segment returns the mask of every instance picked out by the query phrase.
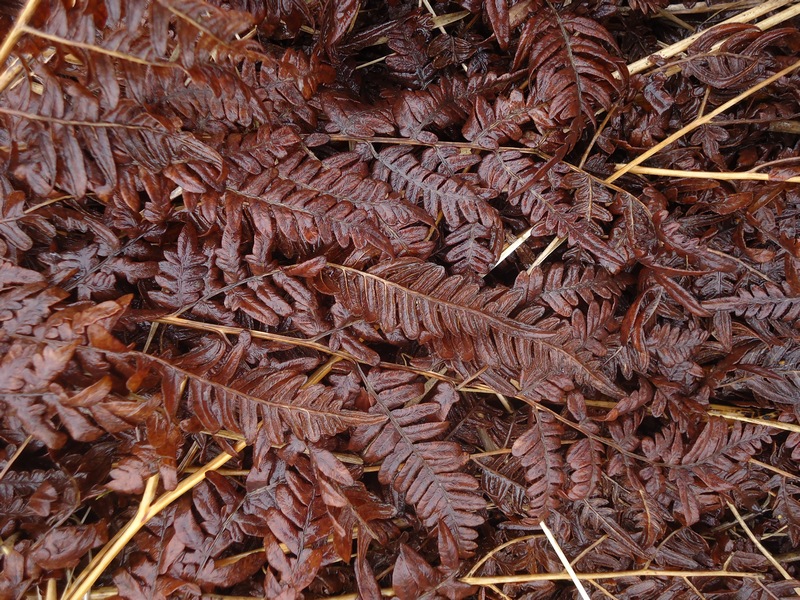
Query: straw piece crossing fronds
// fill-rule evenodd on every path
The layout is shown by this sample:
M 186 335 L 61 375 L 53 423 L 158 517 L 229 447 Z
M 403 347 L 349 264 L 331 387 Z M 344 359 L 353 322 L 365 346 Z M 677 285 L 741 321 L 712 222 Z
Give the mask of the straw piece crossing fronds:
M 556 553 L 559 559 L 563 564 L 579 595 L 584 600 L 591 600 L 576 574 L 570 562 L 559 545 L 546 523 L 540 521 L 539 525 Z

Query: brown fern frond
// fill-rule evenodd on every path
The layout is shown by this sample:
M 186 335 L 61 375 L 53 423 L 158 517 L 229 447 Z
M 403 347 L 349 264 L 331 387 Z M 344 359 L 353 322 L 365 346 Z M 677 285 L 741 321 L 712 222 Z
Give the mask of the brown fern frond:
M 733 296 L 709 299 L 702 303 L 703 307 L 709 310 L 724 311 L 730 311 L 737 315 L 755 319 L 774 319 L 789 322 L 796 322 L 800 315 L 800 297 L 786 286 L 781 287 L 771 283 L 767 283 L 762 286 L 752 286 L 749 290 L 744 288 L 738 290 L 738 295 Z
M 577 142 L 587 123 L 596 124 L 596 112 L 600 109 L 608 110 L 626 85 L 627 71 L 614 39 L 604 27 L 591 19 L 545 2 L 534 15 L 528 18 L 523 28 L 514 60 L 514 68 L 527 67 L 532 79 L 532 95 L 536 102 L 545 104 L 549 122 L 543 125 L 543 134 L 565 126 L 571 129 L 564 142 L 571 147 Z
M 416 375 L 408 373 L 372 370 L 365 379 L 371 402 L 370 414 L 384 418 L 386 423 L 359 428 L 352 434 L 351 447 L 362 451 L 363 459 L 369 463 L 382 461 L 378 478 L 385 484 L 390 484 L 412 504 L 425 526 L 432 530 L 439 522 L 444 523 L 457 541 L 460 555 L 468 556 L 476 549 L 477 527 L 484 521 L 480 513 L 485 506 L 474 477 L 460 470 L 468 460 L 468 456 L 457 443 L 438 440 L 450 425 L 445 420 L 447 409 L 437 402 L 435 397 L 430 401 L 406 405 L 410 402 L 416 402 L 424 395 L 424 386 Z
M 559 492 L 565 481 L 564 460 L 559 451 L 561 447 L 561 439 L 564 432 L 563 426 L 549 413 L 542 411 L 532 411 L 530 428 L 515 441 L 512 449 L 513 455 L 519 459 L 520 463 L 525 469 L 525 477 L 528 483 L 527 494 L 529 501 L 528 513 L 532 519 L 539 521 L 544 520 L 550 510 L 558 507 L 562 500 L 559 496 Z
M 450 232 L 444 238 L 445 249 L 444 256 L 456 273 L 487 273 L 498 258 L 501 250 L 502 240 L 496 233 L 502 228 L 498 211 L 488 203 L 485 191 L 478 188 L 461 174 L 443 174 L 432 169 L 434 163 L 438 168 L 451 170 L 460 166 L 457 158 L 450 156 L 444 158 L 426 153 L 420 162 L 413 149 L 400 146 L 389 147 L 379 152 L 370 146 L 371 153 L 375 159 L 373 174 L 376 178 L 386 181 L 412 203 L 420 203 L 431 217 L 438 218 L 440 211 Z
M 546 164 L 514 151 L 487 154 L 477 171 L 486 186 L 500 193 L 506 193 L 514 204 L 518 204 L 533 228 L 533 234 L 537 236 L 556 236 L 566 238 L 570 244 L 578 246 L 595 257 L 600 264 L 612 272 L 618 271 L 626 261 L 608 241 L 602 239 L 603 223 L 611 218 L 610 214 L 599 206 L 592 210 L 592 204 L 576 203 L 566 186 L 560 185 L 561 181 L 554 171 L 549 171 L 555 176 L 553 182 L 541 181 L 542 169 Z

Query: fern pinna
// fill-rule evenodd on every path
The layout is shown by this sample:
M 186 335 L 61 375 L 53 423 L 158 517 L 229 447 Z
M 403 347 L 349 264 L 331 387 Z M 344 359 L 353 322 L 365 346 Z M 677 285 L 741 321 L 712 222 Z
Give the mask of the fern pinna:
M 287 0 L 30 0 L 0 5 L 0 59 L 0 454 L 0 598 L 318 598 L 551 598 L 575 593 L 541 525 L 548 526 L 581 579 L 602 597 L 793 597 L 800 537 L 800 334 L 800 269 L 797 123 L 800 45 L 795 8 L 785 3 L 682 5 L 659 0 L 321 1 Z

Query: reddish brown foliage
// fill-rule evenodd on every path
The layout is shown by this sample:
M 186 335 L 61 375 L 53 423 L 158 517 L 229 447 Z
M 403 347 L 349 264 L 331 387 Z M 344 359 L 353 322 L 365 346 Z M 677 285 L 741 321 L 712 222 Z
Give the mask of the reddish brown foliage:
M 677 63 L 630 76 L 625 66 L 686 33 L 658 15 L 662 0 L 430 2 L 436 17 L 413 1 L 42 0 L 0 79 L 0 426 L 0 599 L 21 598 L 76 573 L 132 516 L 149 479 L 158 474 L 159 492 L 176 489 L 187 473 L 243 440 L 248 447 L 143 526 L 98 581 L 127 599 L 231 595 L 288 599 L 354 593 L 373 600 L 389 585 L 400 599 L 498 597 L 497 589 L 469 587 L 462 579 L 487 551 L 526 535 L 480 564 L 477 576 L 559 572 L 563 569 L 538 527 L 545 519 L 579 572 L 723 569 L 761 573 L 763 579 L 637 577 L 602 582 L 613 597 L 789 598 L 794 592 L 730 517 L 727 501 L 749 513 L 749 526 L 778 559 L 795 557 L 800 541 L 800 433 L 800 194 L 796 185 L 800 75 L 785 76 L 654 155 L 647 165 L 672 169 L 769 173 L 768 182 L 626 176 L 609 185 L 615 163 L 627 163 L 677 130 L 800 58 L 800 34 L 792 22 L 766 32 L 746 23 L 722 26 L 701 37 Z M 502 585 L 503 598 L 569 597 L 568 584 L 538 582 Z M 723 11 L 681 17 L 703 28 L 732 15 Z M 504 246 L 529 233 L 517 251 L 498 265 Z M 534 259 L 557 238 L 564 241 L 540 264 Z

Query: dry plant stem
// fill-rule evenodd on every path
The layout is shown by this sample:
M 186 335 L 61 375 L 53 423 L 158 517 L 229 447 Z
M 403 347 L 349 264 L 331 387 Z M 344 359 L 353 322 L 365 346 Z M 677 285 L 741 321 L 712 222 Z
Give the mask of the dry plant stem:
M 749 463 L 760 467 L 773 472 L 787 478 L 791 479 L 800 480 L 800 476 L 778 468 L 753 458 L 748 459 Z
M 514 241 L 505 248 L 496 262 L 492 267 L 492 269 L 496 268 L 517 250 L 530 236 L 532 232 L 532 228 L 529 228 L 518 236 Z
M 629 577 L 736 577 L 756 579 L 763 579 L 764 575 L 752 572 L 734 572 L 722 570 L 699 571 L 657 570 L 642 569 L 640 570 L 591 573 L 575 573 L 576 577 L 580 580 L 592 580 L 619 579 Z M 491 584 L 524 583 L 538 581 L 560 581 L 571 580 L 571 576 L 567 573 L 533 573 L 529 574 L 478 577 L 465 577 L 459 580 L 464 584 L 483 586 Z
M 28 435 L 26 438 L 19 446 L 8 460 L 0 473 L 0 479 L 1 481 L 16 460 L 17 460 L 24 450 L 28 444 L 32 439 L 32 435 Z
M 323 344 L 309 340 L 254 330 L 247 330 L 254 338 L 289 344 L 311 349 L 352 361 L 359 362 L 355 357 L 345 352 L 332 350 Z M 221 334 L 240 335 L 245 329 L 235 327 L 197 322 L 178 317 L 168 316 L 152 320 L 155 323 L 186 327 Z
M 600 136 L 610 120 L 616 112 L 618 110 L 619 104 L 615 104 L 606 114 L 594 133 L 581 158 L 577 166 L 579 169 L 583 169 L 586 161 Z
M 334 365 L 343 360 L 343 358 L 339 356 L 331 356 L 328 360 L 315 371 L 303 385 L 304 388 L 311 386 L 320 382 L 329 374 Z
M 756 276 L 765 281 L 778 285 L 774 280 L 767 275 L 756 269 L 750 265 L 739 258 L 713 249 L 708 249 L 711 253 L 731 259 L 740 264 L 744 268 L 749 271 Z
M 461 391 L 468 386 L 468 384 L 477 378 L 489 368 L 485 366 L 478 371 L 472 374 L 468 377 L 459 383 L 456 387 L 456 391 Z
M 134 516 L 128 524 L 116 534 L 90 562 L 84 570 L 66 591 L 63 596 L 64 600 L 80 600 L 91 588 L 94 583 L 102 574 L 108 566 L 146 522 L 146 516 L 156 492 L 158 481 L 158 474 L 148 478 L 139 508 Z
M 771 160 L 766 162 L 760 163 L 750 168 L 747 172 L 757 173 L 769 168 L 780 166 L 796 166 L 800 165 L 800 156 L 796 157 L 787 157 L 787 158 Z M 798 133 L 796 131 L 788 133 Z M 769 130 L 773 131 L 775 130 L 771 129 Z
M 728 407 L 718 404 L 710 404 L 708 412 L 709 416 L 716 416 L 721 417 L 727 420 L 738 421 L 754 424 L 781 430 L 800 433 L 800 425 L 767 419 L 748 417 L 738 413 L 745 412 L 749 412 L 753 409 L 746 408 Z M 616 402 L 611 401 L 593 400 L 587 400 L 586 404 L 593 407 L 602 408 L 610 410 L 616 406 Z
M 800 4 L 794 4 L 794 5 L 755 24 L 758 27 L 763 31 L 767 30 L 800 14 Z M 712 50 L 717 49 L 722 43 L 712 46 Z
M 39 203 L 28 208 L 23 211 L 23 214 L 27 215 L 35 212 L 40 209 L 60 201 L 63 200 L 73 198 L 73 196 L 67 195 L 61 195 L 63 196 L 58 196 Z
M 430 0 L 421 0 L 421 2 L 425 7 L 433 18 L 435 18 L 438 16 L 435 12 L 429 1 Z M 446 31 L 442 25 L 438 25 L 437 29 L 439 29 L 441 33 L 446 35 Z
M 602 594 L 607 598 L 611 600 L 619 600 L 618 598 L 609 592 L 597 582 L 593 580 L 589 579 L 588 582 L 592 585 Z
M 701 171 L 689 171 L 673 169 L 669 169 L 641 166 L 636 166 L 627 170 L 633 174 L 650 175 L 662 177 L 690 178 L 707 179 L 730 181 L 735 180 L 758 181 L 776 181 L 782 183 L 800 183 L 800 176 L 796 176 L 781 180 L 777 180 L 771 177 L 766 173 L 750 172 L 723 172 Z M 623 168 L 625 165 L 618 163 L 617 168 Z
M 714 13 L 729 10 L 755 6 L 760 3 L 756 1 L 747 0 L 742 1 L 705 5 L 698 5 L 688 9 L 684 4 L 671 4 L 662 10 L 675 14 L 697 14 Z
M 441 15 L 434 15 L 432 18 L 432 26 L 438 28 L 442 28 L 463 19 L 471 14 L 469 11 L 457 11 L 459 12 L 448 13 Z M 389 38 L 384 36 L 378 38 L 373 42 L 367 45 L 367 47 L 383 45 L 387 43 Z M 318 32 L 311 28 L 304 25 L 301 30 L 312 35 L 316 35 Z M 387 57 L 383 57 L 380 61 Z
M 221 475 L 228 477 L 246 477 L 251 473 L 250 469 L 217 469 L 216 472 Z M 183 473 L 193 473 L 203 467 L 188 467 L 182 470 Z
M 200 432 L 206 435 L 213 436 L 244 443 L 245 439 L 243 435 L 227 431 L 211 432 L 204 430 Z M 355 454 L 350 454 L 339 452 L 331 452 L 342 462 L 348 464 L 362 465 L 364 460 L 359 456 Z M 227 471 L 236 472 L 246 475 L 250 472 L 247 470 L 235 470 L 217 469 L 218 474 Z M 184 470 L 186 472 L 196 472 L 205 468 L 205 466 L 199 467 L 189 467 Z M 279 449 L 284 448 L 286 445 L 273 445 L 272 448 Z M 308 455 L 307 448 L 303 453 Z
M 512 448 L 503 448 L 501 449 L 488 451 L 470 454 L 470 459 L 474 460 L 487 457 L 509 454 L 512 452 Z
M 157 500 L 153 501 L 158 481 L 158 475 L 152 476 L 147 482 L 140 506 L 136 514 L 126 527 L 116 534 L 93 559 L 70 587 L 64 593 L 63 600 L 81 600 L 95 582 L 124 547 L 147 522 L 181 496 L 192 489 L 203 480 L 208 472 L 217 470 L 234 457 L 224 452 L 208 462 L 205 466 L 181 481 L 175 489 L 161 495 Z M 240 442 L 233 447 L 238 452 L 246 447 L 246 442 Z
M 469 459 L 479 463 L 480 458 L 485 458 L 493 456 L 509 454 L 512 452 L 511 448 L 502 448 L 504 449 L 475 453 L 469 455 Z M 364 473 L 379 472 L 383 463 L 378 463 L 376 464 L 366 466 L 362 469 Z M 357 463 L 353 461 L 343 460 L 342 455 L 336 453 L 332 453 L 345 463 L 349 462 L 352 464 L 363 464 L 363 461 Z M 501 546 L 492 551 L 494 552 L 505 546 Z M 524 538 L 520 538 L 513 541 L 519 541 Z M 539 536 L 531 536 L 535 538 Z M 486 560 L 488 556 L 483 559 Z M 401 463 L 403 466 L 405 463 Z
M 696 30 L 696 28 L 690 25 L 678 17 L 673 13 L 662 10 L 659 10 L 657 14 L 661 17 L 674 23 L 680 27 L 688 31 L 693 34 Z
M 442 28 L 463 19 L 471 14 L 469 11 L 456 11 L 458 12 L 448 13 L 441 15 L 433 15 L 433 26 Z
M 166 316 L 158 319 L 154 319 L 152 323 L 160 323 L 215 333 L 224 338 L 225 335 L 239 335 L 247 331 L 253 338 L 268 340 L 311 349 L 355 363 L 364 363 L 360 359 L 345 352 L 332 350 L 323 344 L 309 340 L 265 332 L 257 330 L 199 322 L 177 317 Z M 441 374 L 405 365 L 384 362 L 379 366 L 389 368 L 411 372 L 430 377 L 458 385 L 460 381 Z M 496 393 L 491 389 L 486 388 L 479 390 L 483 393 Z
M 11 52 L 22 34 L 24 28 L 37 9 L 40 0 L 28 0 L 17 17 L 11 29 L 6 36 L 0 48 L 0 65 L 4 65 Z M 6 87 L 11 80 L 3 76 L 2 81 L 3 84 L 0 88 L 1 93 Z
M 800 121 L 784 120 L 774 121 L 769 123 L 769 130 L 774 132 L 785 133 L 800 134 Z
M 709 30 L 706 30 L 692 35 L 661 50 L 649 56 L 628 65 L 628 70 L 631 75 L 645 71 L 652 67 L 658 60 L 670 58 L 679 54 L 684 51 L 690 46 L 703 34 Z M 744 23 L 749 22 L 772 11 L 789 4 L 792 0 L 771 0 L 740 13 L 720 23 L 718 26 L 734 23 Z
M 711 409 L 708 414 L 711 416 L 719 416 L 724 418 L 727 420 L 739 421 L 791 432 L 800 433 L 800 425 L 795 424 L 763 419 L 746 417 L 747 416 L 738 415 L 725 411 Z
M 539 255 L 534 262 L 528 269 L 528 273 L 532 272 L 534 269 L 542 264 L 567 238 L 563 237 L 555 237 L 550 243 Z
M 800 14 L 800 4 L 795 4 L 761 21 L 754 24 L 757 27 L 763 31 L 765 31 L 779 24 L 789 20 Z M 708 51 L 708 53 L 713 53 L 721 47 L 724 41 L 721 41 L 714 44 Z M 676 65 L 677 70 L 681 69 L 681 65 Z
M 86 594 L 82 600 L 104 600 L 118 595 L 118 588 L 111 586 L 96 588 Z M 248 596 L 241 596 L 214 594 L 207 593 L 200 596 L 201 600 L 260 600 L 260 598 Z M 29 594 L 25 596 L 26 600 L 41 600 L 41 597 L 34 594 Z M 324 600 L 330 600 L 331 596 Z
M 578 578 L 569 560 L 563 551 L 549 528 L 543 520 L 539 524 L 543 531 L 547 539 L 553 548 L 566 570 L 578 592 L 582 600 L 591 600 L 588 594 Z
M 360 70 L 379 63 L 384 61 L 390 56 L 395 56 L 397 53 L 392 53 L 387 55 L 379 57 L 370 61 L 365 62 L 360 64 L 355 67 L 355 70 Z
M 157 332 L 160 323 L 152 322 L 150 326 L 146 340 L 143 346 L 142 352 L 146 354 L 149 352 L 150 346 Z
M 792 552 L 776 556 L 776 558 L 782 562 L 796 562 L 800 561 L 800 552 Z
M 688 578 L 684 577 L 683 579 L 687 585 L 697 596 L 699 598 L 704 598 L 703 594 L 698 590 Z
M 605 534 L 593 542 L 593 543 L 586 547 L 577 555 L 569 563 L 574 566 L 583 558 L 596 548 L 603 543 L 609 538 L 609 534 Z
M 518 538 L 515 538 L 497 546 L 491 550 L 477 562 L 474 565 L 467 574 L 467 576 L 473 576 L 478 569 L 496 553 L 512 545 L 541 537 L 537 534 L 532 535 L 522 536 Z
M 245 552 L 239 553 L 239 554 L 221 559 L 215 562 L 215 566 L 219 568 L 233 564 L 239 561 L 248 556 L 265 552 L 265 548 L 258 548 Z M 285 553 L 289 552 L 288 546 L 284 552 Z
M 639 165 L 661 150 L 697 128 L 711 121 L 717 116 L 758 91 L 800 68 L 800 60 L 743 92 L 714 110 L 691 122 L 646 151 L 614 173 L 604 181 L 612 183 L 635 167 Z
M 334 596 L 328 596 L 323 599 L 325 600 L 359 600 L 360 596 L 358 593 L 350 593 Z M 381 588 L 380 593 L 382 597 L 392 598 L 396 596 L 393 588 Z
M 749 538 L 759 550 L 762 554 L 776 569 L 787 581 L 793 581 L 794 579 L 786 570 L 761 543 L 743 519 L 735 506 L 731 503 L 727 501 L 727 505 L 738 522 Z M 800 587 L 793 589 L 800 596 Z
M 500 597 L 501 600 L 511 600 L 511 598 L 502 592 L 497 586 L 491 584 L 487 586 L 486 587 L 491 590 Z
M 618 403 L 614 401 L 587 399 L 586 402 L 587 406 L 612 410 Z M 717 404 L 710 404 L 711 409 L 725 410 L 729 407 Z M 730 410 L 734 412 L 738 411 L 743 412 L 749 412 L 751 409 L 744 408 L 730 407 Z
M 511 406 L 507 399 L 504 395 L 500 393 L 495 391 L 494 394 L 498 399 L 501 403 L 508 414 L 513 414 L 514 411 Z
M 441 33 L 446 34 L 445 26 L 456 22 L 471 14 L 469 11 L 463 11 L 441 15 L 436 15 L 433 10 L 428 1 L 426 0 L 425 5 L 429 12 L 433 15 L 432 22 L 433 26 L 439 29 Z M 380 63 L 390 56 L 396 56 L 395 52 L 355 66 L 355 70 L 360 70 L 372 65 Z M 373 46 L 387 43 L 389 38 L 381 37 L 374 43 L 369 46 Z M 310 30 L 312 34 L 314 30 Z
M 183 68 L 176 63 L 166 62 L 158 62 L 148 61 L 129 54 L 107 49 L 96 45 L 71 40 L 44 32 L 23 24 L 20 28 L 20 32 L 53 42 L 102 54 L 121 60 L 146 66 L 170 68 Z

